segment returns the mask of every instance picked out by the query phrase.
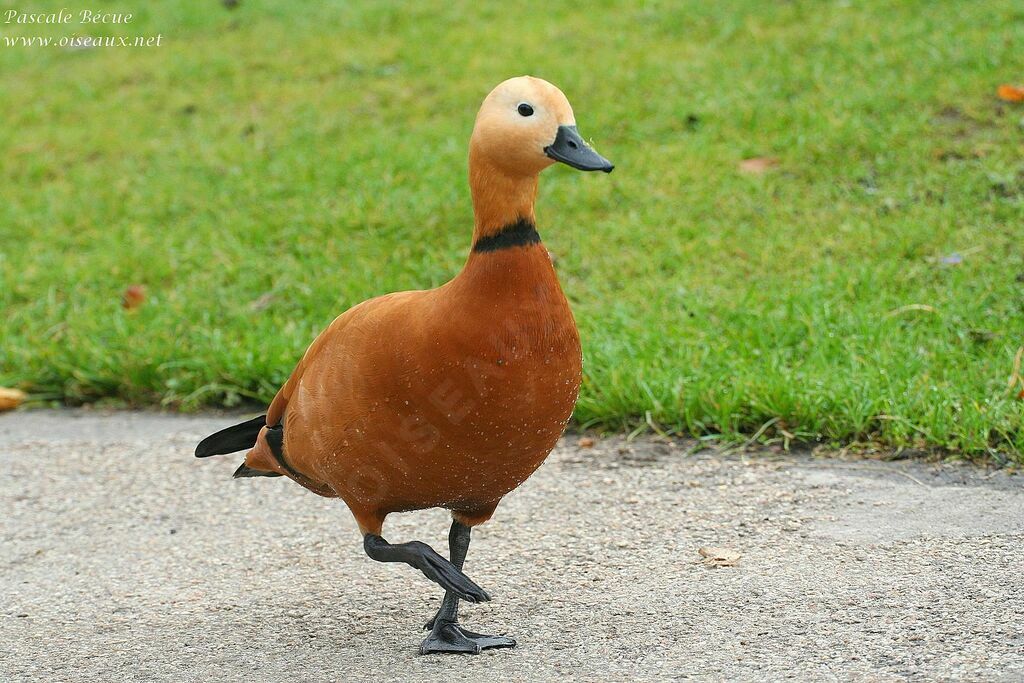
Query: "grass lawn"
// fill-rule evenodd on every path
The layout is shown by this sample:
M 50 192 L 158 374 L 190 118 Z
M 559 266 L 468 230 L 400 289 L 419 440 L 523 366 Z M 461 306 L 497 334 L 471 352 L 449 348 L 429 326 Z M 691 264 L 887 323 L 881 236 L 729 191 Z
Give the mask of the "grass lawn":
M 575 107 L 581 132 L 618 166 L 610 177 L 556 168 L 543 176 L 537 219 L 582 329 L 586 379 L 575 417 L 579 424 L 628 429 L 649 423 L 663 430 L 723 439 L 804 440 L 952 449 L 973 457 L 1024 460 L 1024 404 L 1007 385 L 1016 351 L 1024 342 L 1024 107 L 996 100 L 999 83 L 1024 81 L 1024 6 L 1019 2 L 545 2 L 527 8 L 471 2 L 325 3 L 243 0 L 233 12 L 217 2 L 165 3 L 117 1 L 87 6 L 136 14 L 128 26 L 0 26 L 0 36 L 163 34 L 162 47 L 74 49 L 0 46 L 0 309 L 0 385 L 21 386 L 39 401 L 161 404 L 190 409 L 269 399 L 317 332 L 346 307 L 379 293 L 441 285 L 465 259 L 472 224 L 465 165 L 467 140 L 479 101 L 502 78 L 529 72 L 561 85 Z M 148 299 L 137 311 L 122 310 L 121 293 L 133 283 L 147 287 Z M 766 155 L 780 160 L 767 174 L 742 173 L 739 161 Z

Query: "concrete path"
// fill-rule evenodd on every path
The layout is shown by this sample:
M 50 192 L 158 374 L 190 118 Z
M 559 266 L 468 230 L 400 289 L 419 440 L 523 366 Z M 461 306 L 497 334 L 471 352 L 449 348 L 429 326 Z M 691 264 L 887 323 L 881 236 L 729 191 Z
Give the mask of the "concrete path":
M 464 620 L 474 630 L 512 633 L 521 646 L 476 656 L 418 656 L 421 627 L 440 601 L 439 589 L 405 565 L 380 565 L 365 558 L 354 522 L 340 503 L 316 497 L 283 479 L 230 480 L 239 458 L 192 459 L 194 443 L 232 418 L 45 412 L 5 413 L 0 424 L 0 681 L 339 681 L 724 680 L 1024 680 L 1024 477 L 966 466 L 813 459 L 805 457 L 688 455 L 684 443 L 610 440 L 582 450 L 568 443 L 475 534 L 466 572 L 494 595 L 492 603 L 464 608 Z M 392 516 L 385 531 L 391 540 L 419 539 L 443 550 L 449 521 L 443 511 Z M 742 554 L 735 566 L 714 568 L 701 561 L 699 547 L 722 546 Z

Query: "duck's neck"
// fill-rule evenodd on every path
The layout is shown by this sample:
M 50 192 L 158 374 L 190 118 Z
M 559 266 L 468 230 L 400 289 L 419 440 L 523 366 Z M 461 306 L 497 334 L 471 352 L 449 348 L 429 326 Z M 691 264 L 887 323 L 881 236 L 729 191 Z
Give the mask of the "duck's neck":
M 470 153 L 469 168 L 469 177 L 475 220 L 473 239 L 474 248 L 480 246 L 485 248 L 490 243 L 500 244 L 502 239 L 516 241 L 532 238 L 536 242 L 534 205 L 538 186 L 537 175 L 511 177 L 483 158 L 473 148 Z
M 564 302 L 548 252 L 541 242 L 535 226 L 534 202 L 537 190 L 537 176 L 511 177 L 471 152 L 470 157 L 470 181 L 475 217 L 473 245 L 464 268 L 456 280 L 471 295 L 493 301 L 513 291 L 530 291 L 532 296 L 541 296 L 547 300 Z

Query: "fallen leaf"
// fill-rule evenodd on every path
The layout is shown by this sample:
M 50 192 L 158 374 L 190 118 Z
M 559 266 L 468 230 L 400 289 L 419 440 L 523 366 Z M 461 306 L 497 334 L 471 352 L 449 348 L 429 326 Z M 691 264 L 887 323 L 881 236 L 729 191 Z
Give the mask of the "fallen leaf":
M 132 285 L 126 288 L 122 296 L 122 307 L 129 310 L 138 308 L 145 301 L 146 295 L 145 287 L 141 285 Z
M 0 387 L 0 411 L 12 410 L 21 404 L 26 399 L 26 394 L 20 390 Z
M 758 157 L 742 160 L 738 165 L 741 172 L 753 174 L 763 174 L 773 169 L 778 166 L 780 162 L 778 158 L 774 157 Z
M 581 448 L 592 448 L 596 442 L 594 438 L 588 437 L 581 437 L 577 442 L 577 446 Z
M 741 556 L 739 552 L 731 549 L 718 547 L 700 547 L 697 552 L 704 558 L 703 563 L 710 567 L 727 567 L 736 566 Z
M 1004 84 L 998 87 L 997 94 L 1001 100 L 1009 102 L 1024 102 L 1024 86 Z

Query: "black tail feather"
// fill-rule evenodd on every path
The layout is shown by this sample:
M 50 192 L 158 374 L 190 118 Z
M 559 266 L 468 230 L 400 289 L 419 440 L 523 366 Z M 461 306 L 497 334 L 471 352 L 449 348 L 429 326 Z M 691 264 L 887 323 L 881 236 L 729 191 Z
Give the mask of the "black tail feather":
M 233 478 L 260 477 L 277 477 L 284 476 L 279 473 L 254 469 L 249 467 L 243 462 L 236 470 L 233 475 Z
M 259 432 L 266 424 L 266 416 L 262 415 L 245 422 L 232 426 L 208 436 L 199 443 L 195 451 L 195 456 L 201 458 L 215 455 L 232 453 L 248 449 L 255 445 Z

